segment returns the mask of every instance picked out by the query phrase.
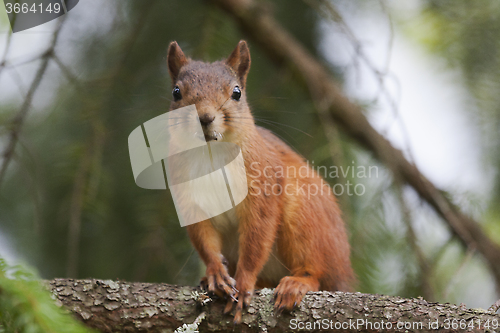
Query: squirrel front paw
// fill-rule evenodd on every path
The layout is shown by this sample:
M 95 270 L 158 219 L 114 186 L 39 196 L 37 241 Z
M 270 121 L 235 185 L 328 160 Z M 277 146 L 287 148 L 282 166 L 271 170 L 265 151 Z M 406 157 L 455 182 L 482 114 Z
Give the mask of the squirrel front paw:
M 224 310 L 224 314 L 230 313 L 233 308 L 235 303 L 236 303 L 234 318 L 233 322 L 236 324 L 242 323 L 241 322 L 243 308 L 249 305 L 252 297 L 253 291 L 238 291 L 228 302 Z
M 201 279 L 200 284 L 202 288 L 220 297 L 228 296 L 233 298 L 237 291 L 235 287 L 237 282 L 229 275 L 225 266 L 222 264 L 220 265 L 207 267 L 206 276 Z
M 319 286 L 319 282 L 315 279 L 310 277 L 305 277 L 287 276 L 282 278 L 274 293 L 275 304 L 274 307 L 278 312 L 282 312 L 285 309 L 289 311 L 301 303 L 303 296 L 309 291 L 314 291 L 318 290 Z
M 234 306 L 235 308 L 234 321 L 233 319 L 234 324 L 239 324 L 241 321 L 243 308 L 249 306 L 253 293 L 253 284 L 247 283 L 242 282 L 244 281 L 237 280 L 236 287 L 237 291 L 235 295 L 229 300 L 224 310 L 224 314 L 229 314 L 232 310 Z

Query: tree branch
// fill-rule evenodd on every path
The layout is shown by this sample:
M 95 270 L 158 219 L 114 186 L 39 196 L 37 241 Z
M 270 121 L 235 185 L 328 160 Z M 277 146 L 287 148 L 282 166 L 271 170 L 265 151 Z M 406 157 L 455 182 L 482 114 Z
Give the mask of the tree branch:
M 362 112 L 361 108 L 349 100 L 344 94 L 336 82 L 330 77 L 328 69 L 323 66 L 292 36 L 274 19 L 267 9 L 252 0 L 206 0 L 221 8 L 234 18 L 244 32 L 257 44 L 263 49 L 274 63 L 291 71 L 318 107 L 318 112 L 323 112 L 330 117 L 352 138 L 368 150 L 391 170 L 395 178 L 403 181 L 413 187 L 420 197 L 430 204 L 439 215 L 446 220 L 452 231 L 467 247 L 478 250 L 485 258 L 495 279 L 497 288 L 500 288 L 500 247 L 485 234 L 477 222 L 463 213 L 417 169 L 417 167 L 406 159 L 401 151 L 393 147 L 388 140 L 378 133 L 370 124 Z
M 284 332 L 298 329 L 300 324 L 309 325 L 327 325 L 329 329 L 343 324 L 342 331 L 347 332 L 370 329 L 370 325 L 378 332 L 377 325 L 391 325 L 391 331 L 398 332 L 408 331 L 408 324 L 413 328 L 409 331 L 451 331 L 453 320 L 460 326 L 460 322 L 474 325 L 473 331 L 487 332 L 484 327 L 488 320 L 492 331 L 494 322 L 499 323 L 500 316 L 484 310 L 472 309 L 446 304 L 430 303 L 422 299 L 407 299 L 399 297 L 353 293 L 309 292 L 298 308 L 290 312 L 276 314 L 273 308 L 273 289 L 263 289 L 256 292 L 250 305 L 244 313 L 242 323 L 235 328 L 231 316 L 222 314 L 225 304 L 222 300 L 208 300 L 199 288 L 163 284 L 117 282 L 109 280 L 88 280 L 56 279 L 46 283 L 56 299 L 88 326 L 104 332 L 160 332 L 171 331 L 187 323 L 201 322 L 198 328 L 201 332 L 215 331 L 226 332 Z M 313 331 L 325 330 L 326 326 L 317 327 Z M 446 329 L 448 322 L 451 329 Z

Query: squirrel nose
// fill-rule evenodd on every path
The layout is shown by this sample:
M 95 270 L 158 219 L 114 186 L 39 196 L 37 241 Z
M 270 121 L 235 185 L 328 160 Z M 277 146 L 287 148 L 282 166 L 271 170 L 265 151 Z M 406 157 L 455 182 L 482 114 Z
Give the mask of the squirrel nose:
M 206 126 L 213 122 L 215 118 L 216 117 L 207 113 L 203 114 L 205 115 L 200 116 L 200 118 L 199 118 L 202 125 Z

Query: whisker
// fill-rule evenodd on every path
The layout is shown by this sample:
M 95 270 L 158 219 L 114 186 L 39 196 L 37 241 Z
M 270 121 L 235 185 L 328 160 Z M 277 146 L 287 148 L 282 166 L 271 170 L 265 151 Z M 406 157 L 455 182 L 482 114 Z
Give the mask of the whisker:
M 218 109 L 219 110 L 226 104 L 224 103 L 228 103 L 227 102 L 230 98 L 232 96 L 229 96 L 226 100 Z
M 273 121 L 266 119 L 261 119 L 257 117 L 253 117 L 258 121 L 260 121 L 264 123 L 273 124 L 287 127 L 298 131 L 312 138 L 314 137 L 308 133 L 297 128 L 293 126 L 285 124 L 278 122 Z
M 298 143 L 298 140 L 292 135 L 275 124 L 269 123 L 267 123 L 263 122 L 268 125 L 273 126 L 278 129 L 282 131 L 292 140 L 296 143 Z M 275 132 L 277 131 L 272 131 L 272 133 L 280 138 L 296 150 L 297 150 L 294 145 L 293 145 L 281 135 L 277 133 Z M 257 121 L 259 121 L 258 119 Z
M 225 122 L 227 123 L 231 123 L 243 125 L 250 126 L 254 126 L 254 124 L 246 122 L 241 122 L 230 119 L 229 119 Z
M 230 116 L 232 117 L 236 119 L 236 118 L 241 119 L 239 118 L 244 119 L 254 119 L 258 118 L 265 119 L 270 119 L 268 118 L 256 117 L 248 116 L 244 117 L 238 116 L 234 117 L 236 116 Z
M 231 112 L 232 113 L 243 113 L 243 111 L 240 111 L 236 109 L 230 110 L 229 108 L 225 108 L 221 110 L 222 113 L 223 111 L 223 113 L 227 111 Z
M 243 123 L 232 121 L 228 121 L 227 124 L 229 126 L 235 128 L 247 126 L 252 126 L 252 125 L 247 123 Z M 290 141 L 286 139 L 281 135 L 273 131 L 271 132 L 278 137 L 290 146 L 296 151 L 298 151 L 295 146 Z M 297 143 L 299 142 L 293 137 L 293 136 L 286 132 L 285 132 L 291 139 Z M 231 124 L 235 124 L 237 126 L 235 126 Z M 271 124 L 269 124 L 275 126 L 277 125 Z
M 224 112 L 229 111 L 233 113 L 237 113 L 240 114 L 245 112 L 244 108 L 243 110 L 234 109 L 232 110 L 228 109 L 230 108 L 226 108 L 220 111 Z
M 227 116 L 223 118 L 226 119 L 245 119 L 254 120 L 254 118 L 252 117 L 237 117 L 231 116 Z
M 240 127 L 242 124 L 235 121 L 236 120 L 251 120 L 272 126 L 280 129 L 295 142 L 299 143 L 298 142 L 295 137 L 286 131 L 283 130 L 280 126 L 286 127 L 300 132 L 303 134 L 313 138 L 312 135 L 293 126 L 274 121 L 266 118 L 261 117 L 257 117 L 249 115 L 248 116 L 242 115 L 234 115 L 224 116 L 224 120 L 228 123 L 232 123 Z M 295 149 L 294 145 L 293 145 L 287 140 L 280 135 L 273 132 L 276 135 Z M 229 111 L 235 113 L 243 113 L 243 110 L 239 112 L 232 111 L 226 108 L 222 110 L 222 112 Z M 295 114 L 295 112 L 283 111 L 276 111 L 278 112 Z M 247 126 L 252 126 L 248 122 L 243 124 Z M 227 124 L 233 127 L 236 127 L 231 124 Z
M 276 113 L 282 113 L 293 114 L 297 114 L 297 112 L 288 111 L 278 110 L 268 110 L 264 111 L 252 111 L 255 113 L 267 113 L 271 112 Z

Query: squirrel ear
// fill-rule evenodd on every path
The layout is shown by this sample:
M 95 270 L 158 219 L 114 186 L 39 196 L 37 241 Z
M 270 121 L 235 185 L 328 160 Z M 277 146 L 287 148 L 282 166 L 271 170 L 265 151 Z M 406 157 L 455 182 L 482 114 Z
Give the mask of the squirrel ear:
M 245 87 L 247 75 L 249 71 L 251 62 L 250 53 L 246 41 L 241 40 L 237 46 L 228 58 L 227 57 L 226 63 L 229 67 L 233 69 L 237 75 L 243 88 Z
M 188 61 L 183 52 L 179 46 L 176 41 L 172 41 L 169 46 L 167 58 L 167 62 L 170 75 L 172 79 L 172 83 L 176 81 L 181 68 L 183 66 L 188 63 Z

